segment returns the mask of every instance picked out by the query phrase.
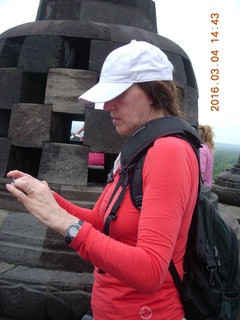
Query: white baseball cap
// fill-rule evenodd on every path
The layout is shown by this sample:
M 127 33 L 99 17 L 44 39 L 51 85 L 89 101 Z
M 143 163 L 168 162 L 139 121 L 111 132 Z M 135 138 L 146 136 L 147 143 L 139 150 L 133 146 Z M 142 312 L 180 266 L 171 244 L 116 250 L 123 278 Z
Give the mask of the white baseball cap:
M 157 47 L 147 42 L 133 40 L 128 44 L 120 47 L 111 52 L 107 57 L 104 62 L 101 73 L 99 82 L 79 97 L 78 98 L 80 102 L 93 102 L 101 104 L 113 99 L 128 89 L 132 84 L 137 83 L 161 80 L 169 81 L 173 80 L 173 67 L 166 55 Z

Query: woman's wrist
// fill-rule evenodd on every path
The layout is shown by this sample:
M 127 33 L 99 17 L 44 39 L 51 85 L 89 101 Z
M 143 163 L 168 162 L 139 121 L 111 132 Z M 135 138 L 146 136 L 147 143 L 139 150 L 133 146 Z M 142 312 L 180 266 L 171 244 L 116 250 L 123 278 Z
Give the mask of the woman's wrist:
M 66 235 L 66 230 L 72 222 L 73 223 L 77 223 L 79 220 L 80 219 L 70 214 L 66 211 L 64 209 L 60 208 L 61 212 L 59 212 L 57 213 L 59 214 L 54 216 L 56 217 L 52 223 L 49 227 L 53 229 L 65 237 Z

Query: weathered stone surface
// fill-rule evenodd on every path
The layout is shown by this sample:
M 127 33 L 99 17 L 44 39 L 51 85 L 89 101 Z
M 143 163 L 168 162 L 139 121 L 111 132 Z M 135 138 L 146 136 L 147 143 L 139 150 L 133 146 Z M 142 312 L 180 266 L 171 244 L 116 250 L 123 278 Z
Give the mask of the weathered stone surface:
M 39 285 L 39 288 L 29 288 L 29 291 L 24 284 L 19 284 L 18 286 L 14 285 L 9 285 L 4 281 L 0 281 L 0 301 L 1 307 L 5 314 L 5 315 L 10 316 L 15 319 L 23 319 L 30 320 L 34 319 L 39 320 L 44 320 L 45 313 L 44 310 L 45 307 L 44 302 L 44 292 L 42 292 L 42 289 Z M 28 302 L 31 301 L 31 303 Z
M 44 100 L 46 87 L 47 78 L 47 74 L 43 73 L 24 72 L 23 77 L 22 85 L 21 98 L 21 102 L 23 103 L 40 104 L 44 104 Z
M 18 67 L 23 67 L 26 72 L 38 72 L 47 73 L 49 68 L 62 67 L 63 59 L 62 61 L 63 39 L 60 37 L 38 36 L 29 36 L 25 38 L 20 54 L 18 63 Z
M 111 119 L 110 115 L 102 110 L 92 109 L 86 108 L 85 117 L 85 124 L 84 145 L 90 146 L 90 151 L 95 152 L 115 153 L 119 153 L 120 150 L 126 140 L 126 137 L 120 136 L 118 135 L 114 126 Z
M 80 145 L 76 145 L 55 143 L 49 143 L 45 142 L 43 145 L 41 161 L 40 162 L 38 178 L 41 180 L 45 180 L 51 183 L 70 185 L 86 186 L 87 184 L 88 149 L 89 148 Z
M 99 75 L 101 70 L 104 61 L 106 57 L 110 52 L 119 47 L 125 44 L 123 43 L 109 41 L 93 40 L 92 39 L 91 44 L 89 62 L 89 70 L 99 71 L 98 72 Z
M 19 56 L 21 49 L 22 45 L 22 41 L 19 39 L 14 38 L 12 39 L 4 39 L 0 40 L 0 68 L 7 68 L 11 67 L 12 68 L 17 67 Z
M 0 209 L 0 230 L 6 218 L 8 217 L 9 213 L 7 210 Z
M 186 115 L 188 122 L 192 125 L 196 127 L 197 127 L 198 119 L 198 92 L 197 90 L 193 88 L 188 86 L 184 86 L 183 91 L 183 111 Z
M 119 2 L 118 0 L 105 1 L 97 0 L 88 1 L 84 0 L 64 1 L 51 1 L 45 0 L 40 2 L 37 18 L 37 20 L 70 20 L 91 21 L 115 24 L 126 25 L 141 28 L 153 32 L 157 32 L 156 19 L 155 4 L 153 1 L 145 0 L 127 0 Z
M 9 156 L 11 145 L 11 140 L 6 138 L 0 138 L 0 175 L 1 177 L 5 176 L 7 168 Z
M 41 154 L 41 148 L 35 148 L 21 147 L 12 145 L 11 147 L 8 164 L 8 170 L 14 170 L 16 169 L 21 171 L 26 172 L 34 176 L 35 178 L 37 175 L 38 170 Z
M 10 119 L 11 115 L 11 110 L 9 109 L 0 109 L 0 137 L 4 137 L 4 138 L 8 136 L 8 132 Z
M 23 75 L 23 71 L 21 69 L 13 68 L 1 68 L 0 71 L 0 107 L 2 109 L 12 109 L 12 105 L 13 103 L 20 102 L 21 92 L 21 84 Z
M 90 299 L 93 277 L 91 273 L 84 273 L 70 272 L 37 268 L 31 268 L 23 266 L 17 266 L 11 265 L 0 277 L 0 307 L 3 311 L 5 316 L 16 319 L 37 320 L 43 320 L 47 319 L 54 320 L 79 320 L 88 310 L 90 306 Z
M 231 188 L 227 187 L 223 187 L 218 185 L 213 184 L 212 188 L 214 192 L 218 195 L 219 201 L 219 202 L 231 205 L 240 207 L 240 190 L 238 189 Z
M 178 86 L 183 88 L 187 83 L 187 80 L 182 56 L 179 55 L 172 52 L 165 52 L 165 53 L 168 57 L 168 58 L 173 65 L 174 69 L 174 73 L 173 74 L 174 80 Z
M 218 195 L 219 199 L 220 202 L 231 205 L 236 206 L 240 206 L 240 157 L 239 155 L 238 163 L 234 165 L 231 169 L 227 170 L 221 174 L 216 178 L 214 182 L 213 187 L 214 192 Z
M 240 190 L 240 175 L 238 174 L 234 174 L 229 170 L 224 172 L 219 176 L 215 179 L 215 184 L 224 187 L 231 188 L 235 188 Z
M 116 0 L 108 1 L 104 2 L 100 0 L 88 1 L 84 0 L 80 11 L 79 20 L 82 21 L 92 21 L 97 22 L 114 24 L 123 25 L 144 29 L 153 32 L 157 32 L 156 20 L 155 5 L 154 1 L 142 0 L 137 1 L 133 0 L 120 1 Z
M 27 104 L 14 104 L 12 110 L 11 118 L 9 128 L 9 138 L 12 139 L 12 144 L 16 146 L 29 147 L 34 147 L 41 148 L 44 141 L 50 141 L 51 115 L 52 109 L 51 105 Z
M 83 93 L 87 90 L 92 86 L 97 83 L 97 74 L 91 71 L 67 69 L 50 69 L 48 75 L 46 92 L 45 97 L 45 104 L 52 104 L 53 110 L 55 112 L 60 112 L 76 114 L 84 114 L 85 108 L 83 105 L 81 106 L 77 99 L 79 95 Z
M 93 268 L 91 264 L 84 260 L 74 251 L 66 245 L 62 236 L 40 224 L 34 217 L 27 213 L 22 212 L 13 212 L 7 216 L 3 222 L 0 232 L 0 239 L 1 243 L 0 254 L 0 260 L 12 264 L 24 265 L 34 267 L 39 267 L 55 269 L 61 269 L 66 271 L 91 272 Z
M 182 59 L 183 58 L 184 67 L 187 81 L 187 86 L 196 90 L 197 91 L 198 89 L 196 79 L 192 65 L 190 59 L 188 57 L 184 57 L 183 55 Z
M 189 61 L 189 57 L 183 49 L 174 42 L 162 36 L 155 33 L 146 31 L 142 29 L 127 26 L 92 22 L 68 21 L 64 20 L 56 21 L 53 20 L 49 21 L 38 21 L 31 23 L 23 24 L 7 31 L 0 35 L 0 39 L 4 39 L 10 37 L 15 37 L 32 36 L 36 35 L 71 37 L 75 38 L 94 39 L 123 43 L 127 43 L 134 39 L 139 40 L 147 41 L 157 46 L 165 51 L 173 52 L 184 57 Z

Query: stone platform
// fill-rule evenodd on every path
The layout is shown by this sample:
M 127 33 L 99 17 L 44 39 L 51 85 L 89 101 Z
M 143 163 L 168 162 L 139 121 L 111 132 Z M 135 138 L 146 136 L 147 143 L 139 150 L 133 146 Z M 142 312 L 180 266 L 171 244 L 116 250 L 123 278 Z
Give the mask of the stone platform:
M 37 221 L 15 200 L 3 189 L 7 179 L 2 179 L 0 185 L 0 205 L 5 204 L 5 209 L 0 209 L 0 240 L 1 244 L 0 257 L 0 320 L 15 320 L 19 319 L 30 320 L 80 320 L 89 311 L 93 276 L 92 272 L 93 266 L 79 257 L 76 253 L 65 245 L 61 236 L 43 226 Z M 91 185 L 87 189 L 67 186 L 55 186 L 55 190 L 76 204 L 91 208 L 102 190 L 101 186 Z M 240 221 L 240 207 L 217 203 L 219 213 L 231 221 Z M 239 228 L 239 223 L 233 226 Z

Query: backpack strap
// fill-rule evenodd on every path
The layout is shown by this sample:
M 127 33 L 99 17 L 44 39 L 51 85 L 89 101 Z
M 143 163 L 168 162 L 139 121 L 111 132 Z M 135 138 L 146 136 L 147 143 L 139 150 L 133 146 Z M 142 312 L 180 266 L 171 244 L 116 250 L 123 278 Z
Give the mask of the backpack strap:
M 130 181 L 130 190 L 132 202 L 139 211 L 141 209 L 143 192 L 142 194 L 142 169 L 147 151 L 153 144 L 156 139 L 165 136 L 178 136 L 188 141 L 193 146 L 195 146 L 195 150 L 201 146 L 201 141 L 195 129 L 187 122 L 178 117 L 166 116 L 167 117 L 158 118 L 150 121 L 143 127 L 131 136 L 127 141 L 121 151 L 121 162 L 122 168 L 120 172 L 119 171 L 120 176 L 119 180 L 114 190 L 107 207 L 107 209 L 110 205 L 119 188 L 122 187 L 120 193 L 112 207 L 109 215 L 105 221 L 103 233 L 109 236 L 109 229 L 111 221 L 117 219 L 117 212 L 124 196 L 127 187 Z M 99 270 L 100 274 L 105 272 Z
M 106 220 L 105 221 L 103 233 L 104 231 L 104 234 L 109 235 L 109 231 L 110 223 L 111 221 L 116 219 L 117 217 L 117 212 L 121 203 L 127 187 L 129 180 L 128 171 L 123 171 L 120 173 L 120 177 L 118 182 L 112 194 L 109 202 L 107 208 L 109 207 L 115 195 L 120 187 L 121 185 L 122 187 L 122 188 L 118 197 L 117 198 L 117 199 L 113 205 L 111 210 Z

